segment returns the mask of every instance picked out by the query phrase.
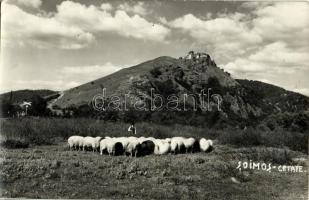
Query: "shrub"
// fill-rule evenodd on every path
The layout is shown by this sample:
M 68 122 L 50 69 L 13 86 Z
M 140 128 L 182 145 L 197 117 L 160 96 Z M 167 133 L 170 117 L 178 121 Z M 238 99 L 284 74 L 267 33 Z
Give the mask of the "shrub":
M 235 130 L 230 129 L 222 131 L 221 132 L 218 137 L 219 142 L 223 144 L 230 144 L 235 145 L 239 147 L 252 146 L 257 146 L 262 145 L 270 147 L 278 147 L 282 148 L 287 147 L 292 150 L 299 151 L 306 153 L 308 152 L 307 135 L 304 133 L 296 132 L 292 132 L 281 130 L 267 131 L 262 131 L 258 129 L 249 128 L 245 130 L 239 130 L 235 129 Z
M 4 147 L 5 148 L 28 148 L 29 146 L 29 141 L 24 140 L 20 139 L 9 139 L 5 140 L 1 142 L 0 141 L 0 146 Z
M 256 147 L 252 147 L 250 148 L 241 148 L 237 150 L 238 159 L 241 160 L 251 160 L 268 163 L 279 164 L 292 164 L 292 152 L 289 150 L 285 148 L 263 147 L 265 148 Z
M 298 151 L 308 152 L 307 135 L 306 133 L 294 132 L 282 130 L 275 130 L 273 131 L 264 132 L 261 134 L 262 138 L 262 143 L 267 146 L 280 147 L 288 147 L 293 150 Z
M 159 68 L 160 67 L 156 67 L 154 68 L 150 71 L 150 72 L 152 76 L 156 78 L 160 76 L 162 74 Z
M 224 144 L 231 144 L 239 146 L 253 146 L 260 145 L 262 140 L 260 132 L 251 128 L 249 128 L 245 130 L 229 130 L 225 131 L 221 134 L 220 135 L 218 139 Z

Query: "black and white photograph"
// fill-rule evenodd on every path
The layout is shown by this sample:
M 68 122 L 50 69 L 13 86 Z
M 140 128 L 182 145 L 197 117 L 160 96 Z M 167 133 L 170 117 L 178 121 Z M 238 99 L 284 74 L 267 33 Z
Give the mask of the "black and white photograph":
M 309 1 L 257 1 L 155 0 L 1 0 L 0 101 L 0 199 L 142 199 L 239 200 L 308 200 L 309 68 Z

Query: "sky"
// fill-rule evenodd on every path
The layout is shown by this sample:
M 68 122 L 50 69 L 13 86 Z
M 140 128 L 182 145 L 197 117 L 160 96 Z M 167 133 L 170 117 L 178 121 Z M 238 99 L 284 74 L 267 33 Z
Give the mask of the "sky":
M 23 89 L 48 89 L 60 91 L 65 90 L 107 75 L 123 68 L 132 66 L 160 56 L 169 56 L 177 58 L 186 55 L 190 50 L 208 53 L 215 61 L 218 66 L 231 73 L 233 78 L 238 78 L 263 81 L 309 96 L 309 2 L 277 2 L 181 1 L 134 1 L 122 0 L 108 1 L 94 0 L 90 1 L 78 0 L 67 1 L 57 0 L 4 0 L 1 5 L 1 57 L 0 92 Z

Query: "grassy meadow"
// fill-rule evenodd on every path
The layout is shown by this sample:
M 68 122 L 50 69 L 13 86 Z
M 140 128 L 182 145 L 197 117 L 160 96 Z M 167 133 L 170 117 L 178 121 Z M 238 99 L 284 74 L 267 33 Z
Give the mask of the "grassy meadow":
M 65 141 L 68 137 L 73 135 L 90 136 L 128 136 L 127 128 L 129 127 L 129 124 L 122 122 L 111 122 L 87 118 L 58 118 L 36 117 L 29 117 L 25 118 L 9 118 L 0 120 L 1 136 L 0 141 L 2 146 L 10 148 L 19 147 L 27 147 L 33 145 L 44 145 L 57 144 L 58 142 Z M 140 122 L 136 124 L 137 130 L 137 136 L 153 137 L 158 138 L 164 138 L 176 136 L 193 137 L 199 138 L 204 137 L 208 139 L 215 139 L 221 144 L 229 144 L 237 147 L 254 146 L 261 146 L 285 148 L 306 153 L 308 152 L 308 136 L 306 133 L 292 132 L 281 130 L 267 131 L 256 129 L 248 128 L 244 130 L 230 128 L 220 130 L 201 127 L 189 126 L 177 124 L 170 126 L 146 122 Z
M 282 199 L 286 200 L 307 199 L 308 184 L 307 173 L 297 173 L 279 172 L 275 170 L 271 172 L 256 170 L 244 170 L 240 171 L 236 169 L 238 160 L 245 161 L 251 159 L 258 160 L 260 155 L 264 153 L 280 156 L 282 150 L 274 148 L 234 148 L 224 145 L 217 145 L 213 152 L 207 153 L 182 154 L 158 156 L 152 155 L 136 158 L 125 156 L 118 156 L 112 157 L 91 152 L 68 151 L 65 142 L 57 145 L 45 145 L 22 149 L 1 150 L 2 159 L 0 163 L 1 185 L 0 197 L 51 198 L 85 198 L 89 199 L 93 198 L 140 199 L 242 199 L 246 200 L 271 199 Z M 305 165 L 304 161 L 292 162 L 291 164 Z M 296 152 L 289 152 L 298 156 L 303 156 Z M 279 165 L 275 161 L 272 165 Z
M 214 140 L 214 150 L 209 153 L 203 153 L 168 155 L 158 156 L 152 155 L 136 158 L 125 156 L 118 156 L 112 157 L 91 152 L 69 151 L 65 140 L 71 135 L 96 136 L 123 136 L 128 135 L 127 130 L 129 124 L 121 122 L 105 122 L 101 120 L 82 118 L 40 118 L 28 117 L 16 119 L 1 119 L 0 178 L 0 197 L 33 198 L 88 198 L 147 199 L 286 199 L 307 199 L 308 193 L 308 157 L 306 153 L 307 141 L 301 134 L 292 138 L 292 133 L 275 131 L 271 132 L 250 129 L 244 130 L 231 129 L 227 130 L 215 130 L 199 127 L 179 125 L 167 126 L 150 123 L 136 123 L 138 136 L 150 136 L 158 138 L 177 136 L 210 138 Z M 280 172 L 274 168 L 271 172 L 260 170 L 245 169 L 241 171 L 237 169 L 238 161 L 249 161 L 270 163 L 275 166 L 284 165 L 298 165 L 303 166 L 305 172 Z

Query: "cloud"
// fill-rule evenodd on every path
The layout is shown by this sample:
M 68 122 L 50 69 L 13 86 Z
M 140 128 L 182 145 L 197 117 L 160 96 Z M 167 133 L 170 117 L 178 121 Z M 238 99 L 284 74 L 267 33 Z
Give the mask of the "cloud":
M 244 73 L 276 73 L 274 74 L 283 73 L 287 74 L 292 73 L 299 69 L 304 68 L 309 68 L 309 60 L 308 53 L 287 48 L 287 44 L 283 42 L 276 42 L 269 44 L 249 55 L 247 57 L 239 58 L 224 65 L 225 66 L 222 67 L 235 74 Z
M 109 11 L 113 9 L 113 6 L 109 3 L 102 3 L 100 7 L 102 10 Z
M 263 7 L 269 6 L 270 5 L 274 5 L 272 4 L 276 2 L 259 1 L 252 1 L 250 2 L 244 2 L 239 6 L 242 8 L 253 10 L 259 9 Z
M 21 77 L 15 77 L 16 79 L 7 80 L 0 85 L 2 85 L 1 89 L 8 88 L 13 88 L 16 90 L 28 88 L 35 89 L 42 89 L 47 88 L 53 90 L 64 90 L 69 89 L 99 78 L 106 76 L 128 66 L 119 67 L 121 66 L 116 66 L 109 62 L 101 65 L 77 66 L 65 66 L 58 69 L 51 69 L 50 72 L 51 73 L 50 77 L 43 79 L 42 78 L 34 79 L 30 77 L 27 78 L 23 77 L 23 79 L 18 79 Z M 52 76 L 56 74 L 58 76 Z
M 255 53 L 255 54 L 249 56 L 249 59 L 253 61 L 262 62 L 274 65 L 279 63 L 281 67 L 298 67 L 305 66 L 309 67 L 309 60 L 308 53 L 301 50 L 294 49 L 290 48 L 288 48 L 286 43 L 279 41 L 280 42 L 275 42 L 267 45 L 263 48 Z
M 279 3 L 274 3 L 274 4 L 258 8 L 253 12 L 257 17 L 253 19 L 253 29 L 266 40 L 281 40 L 288 41 L 291 43 L 297 43 L 307 41 L 307 35 L 309 35 L 309 4 L 306 2 L 283 2 Z M 298 38 L 297 40 L 294 38 Z
M 207 50 L 216 60 L 219 66 L 230 72 L 236 78 L 246 78 L 260 80 L 268 80 L 268 82 L 275 83 L 290 88 L 289 85 L 294 83 L 292 79 L 287 80 L 283 80 L 282 77 L 291 76 L 299 77 L 302 72 L 305 73 L 309 66 L 309 43 L 308 39 L 309 31 L 309 4 L 305 2 L 273 2 L 269 3 L 247 2 L 241 5 L 241 9 L 246 11 L 225 14 L 218 13 L 216 18 L 199 18 L 192 14 L 186 14 L 168 22 L 164 17 L 159 19 L 162 23 L 175 30 L 183 34 L 190 36 L 193 42 L 192 48 L 199 50 Z
M 57 91 L 71 88 L 80 85 L 80 82 L 76 81 L 60 80 L 62 79 L 52 80 L 45 80 L 38 79 L 34 80 L 17 80 L 11 83 L 13 86 L 14 84 L 14 89 L 17 90 L 25 89 L 25 87 L 26 85 L 26 88 L 37 89 L 44 89 L 48 88 L 48 89 Z
M 233 18 L 227 17 L 221 17 L 209 20 L 202 20 L 198 18 L 191 14 L 188 14 L 184 16 L 174 20 L 169 23 L 171 27 L 176 28 L 182 29 L 184 32 L 188 32 L 192 37 L 198 40 L 203 43 L 207 43 L 209 42 L 213 43 L 217 43 L 224 38 L 224 42 L 230 42 L 234 43 L 240 40 L 244 43 L 251 44 L 258 43 L 262 40 L 258 35 L 253 32 L 249 30 L 245 23 L 240 21 L 243 15 L 237 13 L 231 17 Z
M 88 6 L 78 3 L 70 1 L 64 1 L 57 5 L 56 13 L 45 13 L 43 10 L 36 13 L 29 13 L 23 10 L 19 7 L 13 4 L 3 3 L 2 11 L 3 31 L 2 37 L 4 45 L 14 45 L 23 46 L 30 45 L 39 48 L 48 48 L 77 49 L 84 48 L 92 44 L 96 36 L 106 33 L 115 33 L 120 36 L 130 38 L 160 42 L 164 42 L 166 38 L 170 33 L 170 30 L 164 26 L 147 21 L 146 19 L 136 14 L 130 17 L 124 10 L 116 10 L 113 15 L 109 12 L 112 8 L 111 4 L 104 3 L 99 7 L 92 5 Z
M 10 3 L 15 4 L 19 6 L 24 7 L 35 9 L 37 9 L 41 7 L 42 3 L 42 1 L 40 0 L 10 0 L 9 4 Z
M 129 5 L 126 1 L 125 3 L 119 5 L 118 8 L 119 9 L 125 11 L 129 13 L 132 13 L 142 15 L 142 16 L 147 14 L 148 13 L 145 7 L 145 6 L 144 2 L 139 2 L 133 5 Z
M 171 19 L 169 12 L 164 16 L 153 16 L 155 24 L 150 18 L 147 2 L 124 2 L 120 5 L 105 3 L 101 3 L 96 6 L 70 1 L 61 1 L 53 12 L 45 13 L 39 0 L 30 1 L 22 0 L 12 0 L 8 3 L 4 2 L 2 6 L 2 34 L 1 43 L 22 46 L 30 45 L 39 48 L 79 49 L 89 47 L 90 50 L 98 50 L 90 46 L 98 40 L 105 39 L 106 35 L 119 38 L 134 39 L 129 42 L 133 47 L 135 40 L 156 42 L 156 47 L 150 46 L 156 55 L 164 48 L 169 47 L 173 50 L 172 55 L 184 49 L 206 51 L 215 59 L 217 64 L 232 73 L 234 77 L 250 78 L 260 80 L 268 80 L 274 83 L 282 83 L 288 80 L 279 81 L 282 77 L 304 74 L 309 62 L 309 42 L 308 38 L 309 32 L 309 4 L 305 2 L 273 2 L 269 3 L 251 2 L 242 3 L 237 12 L 231 13 L 217 13 L 211 16 L 206 11 L 204 17 L 193 14 L 187 14 Z M 65 67 L 65 75 L 69 82 L 74 82 L 74 77 L 80 76 L 83 81 L 91 80 L 98 74 L 106 74 L 119 68 L 106 64 L 101 65 L 81 66 L 74 67 L 70 66 Z M 144 42 L 141 47 L 148 47 L 148 43 Z M 293 82 L 293 76 L 289 82 Z
M 114 32 L 122 36 L 131 38 L 147 40 L 154 41 L 164 41 L 167 36 L 170 32 L 169 29 L 159 24 L 152 23 L 148 21 L 144 18 L 138 15 L 129 16 L 125 11 L 121 10 L 116 10 L 114 15 L 108 12 L 103 11 L 92 5 L 88 6 L 73 2 L 69 1 L 66 1 L 57 6 L 57 13 L 55 16 L 56 19 L 67 25 L 76 26 L 81 28 L 84 30 L 88 30 L 94 33 L 110 32 Z
M 6 44 L 16 44 L 20 46 L 31 45 L 40 48 L 49 48 L 54 47 L 66 49 L 77 49 L 82 48 L 86 46 L 94 40 L 94 36 L 92 34 L 85 31 L 77 27 L 71 26 L 67 26 L 61 23 L 54 18 L 50 18 L 42 17 L 32 14 L 25 12 L 18 7 L 14 5 L 4 3 L 2 13 L 2 24 L 3 28 L 2 35 L 2 41 Z M 15 20 L 17 19 L 23 19 L 21 20 Z
M 232 15 L 227 15 L 223 14 L 219 17 L 213 19 L 203 20 L 197 17 L 192 14 L 188 14 L 181 17 L 168 22 L 169 26 L 176 29 L 180 30 L 184 33 L 187 33 L 195 40 L 201 45 L 205 45 L 207 49 L 211 50 L 217 57 L 226 58 L 225 60 L 228 61 L 234 58 L 243 54 L 250 48 L 257 45 L 261 44 L 262 38 L 255 32 L 250 29 L 247 25 L 246 16 L 240 13 L 236 13 Z
M 61 67 L 61 72 L 66 79 L 76 79 L 76 77 L 81 77 L 82 80 L 80 80 L 81 83 L 89 81 L 106 76 L 119 70 L 123 68 L 122 67 L 116 66 L 109 62 L 106 63 L 102 65 L 79 66 L 66 66 L 62 68 Z
M 125 65 L 121 66 L 115 65 L 111 62 L 107 62 L 103 64 L 93 65 L 73 66 L 65 66 L 59 69 L 58 74 L 61 74 L 59 78 L 59 80 L 66 80 L 70 82 L 75 82 L 79 84 L 74 85 L 74 87 L 88 82 L 91 81 L 104 77 L 108 75 L 116 72 L 124 68 L 125 68 L 129 67 L 134 65 L 133 64 L 129 65 Z M 78 80 L 78 82 L 75 81 Z
M 295 3 L 285 3 L 259 4 L 255 7 L 253 12 L 257 16 L 252 21 L 252 31 L 256 32 L 263 39 L 262 46 L 257 46 L 253 52 L 245 54 L 246 56 L 237 58 L 233 61 L 228 62 L 224 67 L 225 69 L 229 70 L 237 76 L 242 76 L 243 73 L 258 79 L 265 75 L 265 73 L 280 74 L 292 74 L 299 70 L 309 68 L 309 47 L 307 38 L 309 26 L 308 20 L 309 16 L 308 12 L 309 8 L 308 4 L 300 2 Z
M 233 74 L 246 73 L 253 73 L 266 71 L 267 67 L 268 66 L 263 65 L 260 63 L 253 62 L 248 59 L 240 58 L 238 58 L 234 61 L 230 62 L 222 67 Z

